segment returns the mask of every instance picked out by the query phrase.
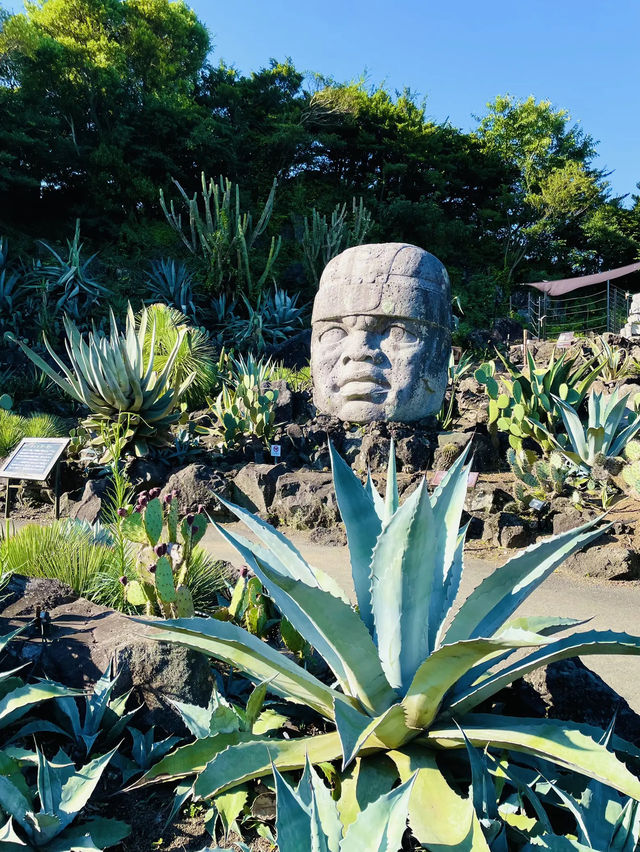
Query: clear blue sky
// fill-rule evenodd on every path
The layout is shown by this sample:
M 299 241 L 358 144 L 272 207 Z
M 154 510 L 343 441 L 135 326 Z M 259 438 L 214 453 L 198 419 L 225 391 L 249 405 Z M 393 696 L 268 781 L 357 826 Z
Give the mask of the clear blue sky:
M 633 193 L 640 178 L 640 124 L 638 60 L 638 39 L 640 32 L 640 1 L 631 0 L 437 0 L 318 0 L 312 3 L 298 0 L 191 0 L 190 4 L 209 29 L 214 44 L 213 61 L 222 59 L 247 73 L 268 64 L 271 57 L 281 60 L 289 56 L 300 71 L 317 71 L 343 82 L 365 75 L 371 84 L 383 83 L 392 91 L 406 86 L 427 99 L 427 116 L 436 121 L 448 120 L 466 130 L 474 126 L 473 115 L 483 114 L 487 101 L 506 91 L 522 98 L 532 94 L 567 110 L 599 143 L 599 166 L 614 171 L 609 179 L 616 194 Z M 15 11 L 22 8 L 21 1 L 2 4 Z

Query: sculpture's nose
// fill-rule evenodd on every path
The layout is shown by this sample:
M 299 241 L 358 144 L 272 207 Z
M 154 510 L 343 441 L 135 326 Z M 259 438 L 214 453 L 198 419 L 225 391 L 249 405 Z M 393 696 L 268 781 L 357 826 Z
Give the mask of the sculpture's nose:
M 344 346 L 341 360 L 344 365 L 350 361 L 375 363 L 379 363 L 381 354 L 379 349 L 374 340 L 374 335 L 365 330 L 352 330 L 349 334 Z

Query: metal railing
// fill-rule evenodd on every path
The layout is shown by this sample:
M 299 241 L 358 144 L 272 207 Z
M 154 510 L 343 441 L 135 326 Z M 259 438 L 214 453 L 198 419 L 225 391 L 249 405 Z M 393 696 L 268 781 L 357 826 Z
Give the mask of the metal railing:
M 618 333 L 627 320 L 630 294 L 608 282 L 605 289 L 595 293 L 556 297 L 551 297 L 547 294 L 528 294 L 528 315 L 532 331 L 538 338 L 553 338 L 564 332 L 572 331 L 578 333 L 592 332 L 597 333 L 611 332 Z

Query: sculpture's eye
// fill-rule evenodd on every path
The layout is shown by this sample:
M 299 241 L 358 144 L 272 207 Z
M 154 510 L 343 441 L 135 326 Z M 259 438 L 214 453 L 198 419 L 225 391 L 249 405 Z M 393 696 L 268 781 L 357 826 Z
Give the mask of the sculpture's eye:
M 347 331 L 341 326 L 334 326 L 325 330 L 320 334 L 319 339 L 323 344 L 330 344 L 337 343 L 347 335 Z
M 412 343 L 417 340 L 417 336 L 403 326 L 398 324 L 392 324 L 385 331 L 384 336 L 388 337 L 388 339 L 395 343 Z

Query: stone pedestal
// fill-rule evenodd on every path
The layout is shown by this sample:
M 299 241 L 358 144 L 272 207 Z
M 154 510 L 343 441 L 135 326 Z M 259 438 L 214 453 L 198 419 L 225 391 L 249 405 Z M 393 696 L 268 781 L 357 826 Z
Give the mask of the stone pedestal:
M 630 310 L 627 322 L 620 330 L 620 336 L 633 340 L 640 340 L 640 293 L 632 295 Z

